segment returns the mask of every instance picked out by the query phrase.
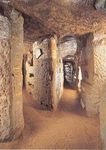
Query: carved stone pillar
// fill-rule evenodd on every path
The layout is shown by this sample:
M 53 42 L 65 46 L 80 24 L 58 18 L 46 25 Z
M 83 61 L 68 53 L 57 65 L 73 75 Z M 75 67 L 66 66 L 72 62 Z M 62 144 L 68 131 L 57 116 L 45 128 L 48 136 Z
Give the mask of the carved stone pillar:
M 12 10 L 11 15 L 10 13 L 11 21 L 11 32 L 12 36 L 11 39 L 11 63 L 12 81 L 12 90 L 13 98 L 11 107 L 12 111 L 12 127 L 14 138 L 18 137 L 21 133 L 23 129 L 24 125 L 23 114 L 23 105 L 22 88 L 23 83 L 22 80 L 22 61 L 24 48 L 23 39 L 24 35 L 23 34 L 23 25 L 24 21 L 22 15 L 18 12 L 16 10 Z

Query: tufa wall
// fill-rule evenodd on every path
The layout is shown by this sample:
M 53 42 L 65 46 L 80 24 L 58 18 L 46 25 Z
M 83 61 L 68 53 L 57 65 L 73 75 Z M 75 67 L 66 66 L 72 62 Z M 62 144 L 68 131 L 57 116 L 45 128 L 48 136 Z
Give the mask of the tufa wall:
M 51 110 L 53 107 L 54 109 L 57 107 L 59 99 L 60 99 L 62 91 L 63 83 L 63 75 L 62 62 L 60 58 L 59 60 L 57 49 L 56 42 L 54 38 L 50 38 L 52 39 L 46 39 L 41 42 L 42 43 L 35 42 L 33 46 L 33 54 L 34 72 L 34 98 L 39 104 L 40 105 L 45 109 L 45 108 Z
M 52 78 L 51 75 L 52 77 L 51 65 L 50 52 L 48 46 L 48 39 L 46 39 L 40 43 L 36 42 L 33 45 L 33 57 L 34 73 L 34 98 L 39 104 L 40 105 L 44 108 L 49 109 L 53 108 L 52 107 L 51 96 L 51 82 Z
M 34 67 L 29 64 L 27 60 L 26 62 L 26 90 L 29 94 L 33 94 L 34 90 Z
M 63 63 L 61 58 L 59 57 L 58 52 L 57 44 L 55 36 L 54 38 L 53 36 L 50 40 L 50 48 L 52 63 L 52 88 L 51 86 L 52 90 L 52 98 L 53 108 L 56 109 L 58 105 L 59 101 L 61 98 L 63 91 L 63 84 L 64 80 L 63 71 Z
M 106 80 L 106 59 L 105 61 L 106 56 L 105 47 L 102 41 L 103 41 L 104 35 L 97 35 L 95 34 L 93 38 L 93 40 L 89 35 L 87 42 L 86 49 L 87 53 L 86 64 L 85 68 L 82 67 L 82 70 L 86 68 L 87 76 L 88 77 L 84 76 L 86 77 L 83 76 L 85 82 L 83 82 L 83 90 L 82 97 L 86 107 L 87 114 L 90 115 L 94 114 L 98 114 L 100 110 L 99 111 L 100 106 L 100 102 L 104 100 L 105 98 L 103 91 L 104 86 L 103 86 Z M 87 49 L 90 48 L 90 50 Z M 102 92 L 102 97 L 101 95 Z
M 23 22 L 24 24 L 23 18 L 20 13 L 15 10 L 12 10 L 10 15 L 11 21 L 11 35 L 12 33 L 11 42 L 11 62 L 12 80 L 12 90 L 13 98 L 11 107 L 12 111 L 12 126 L 12 130 L 13 138 L 14 138 L 18 137 L 21 133 L 23 129 L 24 125 L 23 114 L 23 108 L 22 91 L 22 60 L 24 47 L 23 40 Z
M 1 94 L 0 99 L 0 141 L 11 140 L 16 138 L 20 135 L 22 131 L 24 126 L 23 115 L 23 111 L 22 92 L 22 73 L 21 75 L 22 67 L 22 59 L 23 39 L 23 20 L 22 16 L 17 12 L 18 11 L 12 10 L 10 15 L 9 17 L 11 18 L 11 22 L 9 22 L 7 18 L 2 16 L 0 16 L 0 77 L 0 96 Z
M 102 35 L 98 34 L 100 35 L 95 35 L 94 42 L 95 54 L 94 52 L 95 56 L 94 54 L 96 60 L 95 64 L 96 68 L 95 69 L 95 73 L 97 80 L 97 85 L 96 89 L 98 91 L 94 94 L 98 94 L 98 97 L 99 107 L 100 127 L 100 131 L 102 142 L 102 147 L 103 145 L 102 149 L 105 150 L 106 148 L 106 34 L 100 34 Z
M 82 52 L 83 56 L 82 63 L 83 81 L 82 86 L 83 91 L 82 94 L 82 98 L 86 108 L 87 113 L 89 116 L 94 115 L 99 113 L 100 121 L 100 132 L 102 144 L 102 149 L 105 150 L 106 148 L 106 90 L 105 92 L 106 84 L 106 34 L 89 34 L 89 36 L 87 36 L 86 46 L 81 49 L 83 50 Z
M 29 51 L 27 53 L 27 59 L 25 64 L 26 68 L 25 66 L 26 70 L 26 89 L 29 94 L 33 94 L 34 86 L 34 73 L 33 60 L 33 54 L 32 49 L 30 50 L 29 48 Z
M 10 57 L 11 53 L 10 46 L 10 24 L 7 18 L 2 16 L 0 16 L 0 141 L 2 141 L 6 140 L 10 138 L 11 126 L 11 114 L 12 96 L 12 91 L 11 74 L 11 61 Z

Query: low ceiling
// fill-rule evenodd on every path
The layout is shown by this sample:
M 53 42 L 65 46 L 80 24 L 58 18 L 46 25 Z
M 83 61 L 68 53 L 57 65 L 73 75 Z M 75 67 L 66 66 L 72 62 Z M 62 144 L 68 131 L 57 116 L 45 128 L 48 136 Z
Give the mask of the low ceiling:
M 35 40 L 40 37 L 43 37 L 48 36 L 55 33 L 58 37 L 62 37 L 66 35 L 80 35 L 85 34 L 91 32 L 102 32 L 106 33 L 106 12 L 103 10 L 97 10 L 93 7 L 94 3 L 94 0 L 1 0 L 0 2 L 3 6 L 7 5 L 12 7 L 16 9 L 21 12 L 22 12 L 23 16 L 25 19 L 25 26 L 24 24 L 25 30 L 25 39 L 31 40 Z

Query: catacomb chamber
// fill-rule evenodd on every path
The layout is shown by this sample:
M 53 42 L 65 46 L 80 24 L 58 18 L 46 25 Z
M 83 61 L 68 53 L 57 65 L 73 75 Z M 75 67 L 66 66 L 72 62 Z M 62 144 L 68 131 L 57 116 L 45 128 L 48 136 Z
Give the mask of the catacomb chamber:
M 67 60 L 67 56 L 74 55 L 78 52 L 80 53 L 81 60 L 78 65 L 81 69 L 83 78 L 81 89 L 82 89 L 81 97 L 85 107 L 88 116 L 96 115 L 99 114 L 100 118 L 100 128 L 103 145 L 105 146 L 105 141 L 106 135 L 104 131 L 106 127 L 105 122 L 106 118 L 105 106 L 105 92 L 106 70 L 105 60 L 106 50 L 106 34 L 102 32 L 97 33 L 92 31 L 94 29 L 89 30 L 83 35 L 86 29 L 79 35 L 75 37 L 65 37 L 66 39 L 63 38 L 59 44 L 55 36 L 47 37 L 46 36 L 45 40 L 39 41 L 34 41 L 32 45 L 31 56 L 30 60 L 28 60 L 25 55 L 24 58 L 25 62 L 23 62 L 27 67 L 29 69 L 23 71 L 24 76 L 27 76 L 23 80 L 26 79 L 23 82 L 27 88 L 32 94 L 35 101 L 42 107 L 49 110 L 57 108 L 59 101 L 60 101 L 63 89 L 64 75 L 63 67 L 69 65 L 69 61 L 64 66 L 63 59 L 66 58 Z M 0 12 L 3 15 L 7 15 L 10 21 L 5 17 L 0 15 L 0 33 L 1 31 L 0 38 L 0 62 L 1 60 L 0 71 L 1 80 L 0 85 L 1 89 L 0 106 L 0 132 L 1 134 L 0 139 L 1 141 L 14 139 L 20 135 L 24 127 L 23 114 L 22 90 L 22 61 L 24 45 L 23 42 L 23 18 L 20 13 L 13 9 L 5 12 L 2 8 Z M 105 0 L 101 1 L 96 1 L 95 6 L 97 9 L 105 7 Z M 79 30 L 83 30 L 83 22 Z M 74 73 L 73 71 L 68 71 L 69 75 Z M 73 77 L 73 79 L 77 77 L 77 72 Z M 74 27 L 74 31 L 79 31 L 77 26 L 77 30 Z M 96 28 L 96 23 L 94 22 L 93 26 Z M 71 65 L 70 70 L 72 69 L 72 61 L 71 59 Z M 77 37 L 79 41 L 79 46 L 77 40 L 76 41 Z M 83 21 L 85 24 L 87 23 Z M 61 33 L 59 28 L 59 32 Z M 88 26 L 87 25 L 86 30 Z
M 77 88 L 78 80 L 78 62 L 76 54 L 75 56 L 77 49 L 77 43 L 76 38 L 71 36 L 65 37 L 60 41 L 59 42 L 55 36 L 50 37 L 52 38 L 48 38 L 41 41 L 37 41 L 32 44 L 33 46 L 29 48 L 29 51 L 33 51 L 30 53 L 29 52 L 27 53 L 26 70 L 27 77 L 26 84 L 26 88 L 29 93 L 32 94 L 34 99 L 39 105 L 40 106 L 45 109 L 56 109 L 61 98 L 63 92 L 65 77 L 64 67 L 65 65 L 65 58 L 68 59 L 70 59 L 67 57 L 71 55 L 71 62 L 75 64 L 72 64 L 73 70 L 72 76 L 72 80 L 70 80 L 75 88 Z M 30 63 L 30 62 L 33 62 L 31 66 Z M 71 75 L 70 71 L 69 74 Z
M 67 53 L 67 47 L 61 45 L 63 44 L 67 45 L 67 42 L 62 42 L 64 43 L 58 44 L 56 43 L 56 39 L 53 37 L 50 39 L 43 40 L 41 43 L 37 42 L 34 43 L 33 48 L 33 65 L 34 77 L 33 75 L 34 83 L 34 96 L 35 100 L 37 100 L 39 104 L 48 109 L 55 108 L 57 107 L 61 97 L 64 79 L 63 63 L 63 59 L 66 58 L 71 55 L 73 56 L 77 56 L 77 67 L 79 66 L 81 67 L 82 75 L 82 83 L 81 87 L 82 91 L 81 95 L 81 99 L 88 116 L 99 114 L 100 118 L 100 127 L 103 144 L 105 143 L 104 138 L 105 140 L 105 122 L 104 124 L 105 116 L 105 109 L 102 108 L 105 106 L 105 76 L 106 72 L 105 65 L 105 34 L 98 35 L 98 34 L 89 33 L 77 38 L 78 43 L 77 44 L 76 43 L 76 39 L 74 45 L 75 43 L 77 45 L 72 46 L 70 41 L 68 41 L 69 47 L 68 46 L 69 49 Z M 58 82 L 57 89 L 58 92 L 58 84 L 59 86 L 58 80 L 61 76 L 61 88 L 60 93 L 57 98 L 56 87 L 56 85 Z M 71 47 L 74 51 L 72 54 Z M 60 69 L 58 68 L 60 63 Z M 78 71 L 76 74 L 77 74 L 78 77 Z M 48 83 L 47 85 L 45 84 Z

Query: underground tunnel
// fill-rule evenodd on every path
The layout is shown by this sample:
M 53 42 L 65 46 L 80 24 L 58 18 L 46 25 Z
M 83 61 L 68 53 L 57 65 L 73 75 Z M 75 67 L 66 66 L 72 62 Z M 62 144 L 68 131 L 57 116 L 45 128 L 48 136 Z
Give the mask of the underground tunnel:
M 59 0 L 58 2 L 55 0 L 22 0 L 18 1 L 12 0 L 1 0 L 0 3 L 0 149 L 95 149 L 106 150 L 106 93 L 105 89 L 106 75 L 106 0 Z

